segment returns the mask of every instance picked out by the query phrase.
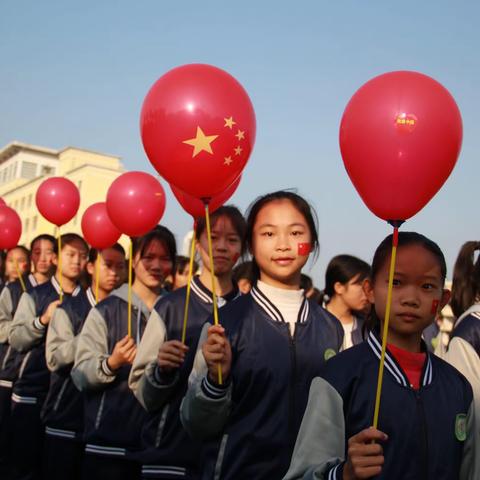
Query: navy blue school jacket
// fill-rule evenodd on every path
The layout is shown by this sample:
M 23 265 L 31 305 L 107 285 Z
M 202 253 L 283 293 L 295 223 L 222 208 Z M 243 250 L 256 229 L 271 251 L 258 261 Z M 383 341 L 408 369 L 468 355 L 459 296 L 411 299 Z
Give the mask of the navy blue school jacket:
M 387 349 L 378 428 L 389 436 L 383 447 L 385 461 L 381 474 L 374 479 L 403 480 L 446 480 L 473 479 L 474 458 L 473 395 L 469 383 L 457 370 L 433 354 L 427 352 L 419 390 L 411 388 L 408 378 L 393 356 Z M 381 346 L 381 341 L 376 333 L 370 332 L 367 341 L 344 352 L 327 362 L 320 376 L 313 381 L 307 409 L 297 441 L 290 469 L 285 479 L 309 479 L 322 478 L 334 480 L 342 479 L 349 438 L 372 425 Z
M 250 293 L 229 304 L 220 311 L 220 321 L 230 341 L 232 350 L 232 367 L 229 384 L 222 388 L 209 382 L 207 375 L 202 377 L 194 370 L 191 377 L 192 383 L 183 402 L 181 413 L 182 422 L 191 434 L 210 440 L 206 443 L 202 461 L 203 465 L 202 479 L 236 480 L 241 479 L 280 479 L 286 473 L 307 400 L 311 381 L 319 372 L 326 359 L 338 352 L 343 342 L 343 329 L 339 321 L 316 303 L 304 298 L 299 312 L 294 335 L 290 334 L 289 327 L 276 307 L 255 285 Z M 211 427 L 218 424 L 214 432 Z

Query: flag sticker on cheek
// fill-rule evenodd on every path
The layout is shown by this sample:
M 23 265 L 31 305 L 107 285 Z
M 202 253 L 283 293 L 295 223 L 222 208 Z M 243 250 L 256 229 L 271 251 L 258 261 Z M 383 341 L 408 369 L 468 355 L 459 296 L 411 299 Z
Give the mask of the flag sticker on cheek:
M 304 256 L 308 256 L 310 254 L 311 250 L 311 244 L 308 242 L 304 242 L 306 243 L 298 243 L 298 255 Z
M 240 254 L 239 253 L 235 253 L 232 257 L 233 264 L 234 262 L 235 264 L 240 257 Z
M 439 300 L 434 300 L 432 301 L 431 314 L 436 314 L 438 309 L 439 304 Z

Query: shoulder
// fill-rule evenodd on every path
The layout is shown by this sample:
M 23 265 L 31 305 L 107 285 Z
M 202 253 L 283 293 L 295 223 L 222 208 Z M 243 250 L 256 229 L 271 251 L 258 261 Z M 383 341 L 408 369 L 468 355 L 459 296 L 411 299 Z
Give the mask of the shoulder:
M 178 304 L 180 302 L 184 302 L 186 297 L 186 293 L 187 287 L 183 287 L 168 293 L 160 297 L 155 304 L 154 309 L 159 313 L 163 310 L 169 307 L 169 306 Z M 193 300 L 193 295 L 190 299 Z
M 459 337 L 463 338 L 468 341 L 469 341 L 472 336 L 476 336 L 480 335 L 480 312 L 472 312 L 461 320 L 461 321 L 454 329 L 452 333 L 452 337 Z
M 464 375 L 453 366 L 439 357 L 431 354 L 429 356 L 432 362 L 434 375 L 437 379 L 445 384 L 446 389 L 451 392 L 457 391 L 464 392 L 469 398 L 473 398 L 472 388 L 469 382 Z
M 110 296 L 101 301 L 95 306 L 95 310 L 96 310 L 105 318 L 110 313 L 115 311 L 123 305 L 127 305 L 127 302 L 121 298 L 115 295 L 110 295 Z

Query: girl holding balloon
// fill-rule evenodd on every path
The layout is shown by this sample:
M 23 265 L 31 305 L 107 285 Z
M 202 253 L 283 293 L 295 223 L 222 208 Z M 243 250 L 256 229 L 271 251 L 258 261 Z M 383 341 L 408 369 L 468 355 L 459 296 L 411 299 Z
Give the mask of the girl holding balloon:
M 318 377 L 313 380 L 307 406 L 296 444 L 290 468 L 284 480 L 323 478 L 343 480 L 373 477 L 392 480 L 409 478 L 462 479 L 479 478 L 475 471 L 475 458 L 478 448 L 475 444 L 474 411 L 471 385 L 459 372 L 442 360 L 428 352 L 422 338 L 422 331 L 435 320 L 436 313 L 449 301 L 449 291 L 444 289 L 446 270 L 445 258 L 437 244 L 422 235 L 411 232 L 399 232 L 397 258 L 393 281 L 393 289 L 382 395 L 382 408 L 379 420 L 380 430 L 371 427 L 377 374 L 381 350 L 380 333 L 384 328 L 378 319 L 383 319 L 386 310 L 392 235 L 384 239 L 375 252 L 372 264 L 372 282 L 369 296 L 374 305 L 372 320 L 374 326 L 366 341 L 342 353 L 327 363 Z M 448 454 L 448 462 L 443 461 Z
M 91 284 L 88 289 L 75 297 L 68 297 L 56 308 L 48 329 L 46 343 L 46 361 L 51 374 L 50 386 L 42 414 L 42 419 L 46 427 L 46 432 L 43 465 L 44 477 L 53 480 L 71 479 L 80 478 L 81 464 L 84 449 L 83 438 L 83 397 L 73 384 L 70 374 L 73 365 L 78 337 L 89 311 L 100 301 L 104 299 L 124 281 L 126 268 L 124 248 L 118 243 L 100 251 L 94 248 L 90 249 L 87 270 L 91 278 Z
M 161 286 L 165 278 L 171 273 L 176 254 L 175 238 L 166 227 L 158 226 L 146 234 L 132 239 L 132 260 L 134 277 L 131 301 L 131 324 L 129 320 L 129 299 L 128 286 L 124 284 L 90 310 L 78 339 L 74 366 L 71 374 L 78 389 L 86 393 L 84 438 L 86 442 L 81 478 L 88 480 L 111 478 L 131 480 L 140 476 L 140 467 L 132 458 L 132 454 L 139 446 L 141 428 L 146 415 L 128 387 L 127 379 L 148 319 L 154 306 L 162 292 Z
M 252 255 L 257 281 L 251 292 L 219 310 L 220 325 L 213 326 L 206 324 L 203 328 L 188 389 L 181 408 L 181 420 L 186 429 L 193 437 L 205 440 L 202 463 L 202 478 L 239 479 L 281 478 L 285 474 L 306 403 L 311 380 L 318 374 L 323 363 L 339 351 L 343 340 L 343 330 L 338 320 L 315 303 L 306 299 L 300 287 L 300 274 L 312 250 L 316 250 L 318 243 L 317 231 L 311 207 L 302 197 L 287 191 L 280 191 L 260 197 L 251 207 L 247 223 L 247 244 Z M 222 372 L 222 381 L 219 381 L 219 364 Z
M 246 225 L 243 216 L 235 206 L 222 206 L 211 214 L 213 259 L 213 272 L 210 266 L 205 218 L 198 218 L 196 228 L 197 251 L 202 259 L 202 271 L 191 280 L 191 293 L 188 310 L 188 323 L 184 332 L 184 314 L 188 287 L 179 289 L 159 301 L 153 310 L 131 371 L 129 383 L 138 399 L 150 413 L 142 431 L 142 451 L 139 456 L 142 463 L 142 478 L 168 479 L 173 475 L 184 478 L 198 478 L 200 443 L 190 438 L 180 423 L 179 412 L 180 404 L 187 388 L 188 377 L 192 367 L 200 333 L 213 308 L 211 287 L 213 277 L 220 307 L 239 297 L 238 289 L 232 280 L 232 269 L 244 250 Z

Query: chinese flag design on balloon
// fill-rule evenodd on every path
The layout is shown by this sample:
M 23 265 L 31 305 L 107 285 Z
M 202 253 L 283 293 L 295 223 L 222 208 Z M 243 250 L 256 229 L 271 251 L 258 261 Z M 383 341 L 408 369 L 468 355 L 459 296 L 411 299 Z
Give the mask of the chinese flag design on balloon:
M 160 78 L 153 86 L 145 98 L 141 115 L 141 131 L 143 144 L 148 157 L 155 168 L 168 182 L 189 195 L 202 199 L 208 199 L 226 190 L 240 175 L 248 160 L 254 144 L 256 128 L 254 110 L 246 91 L 230 74 L 213 66 L 194 64 L 175 68 Z

